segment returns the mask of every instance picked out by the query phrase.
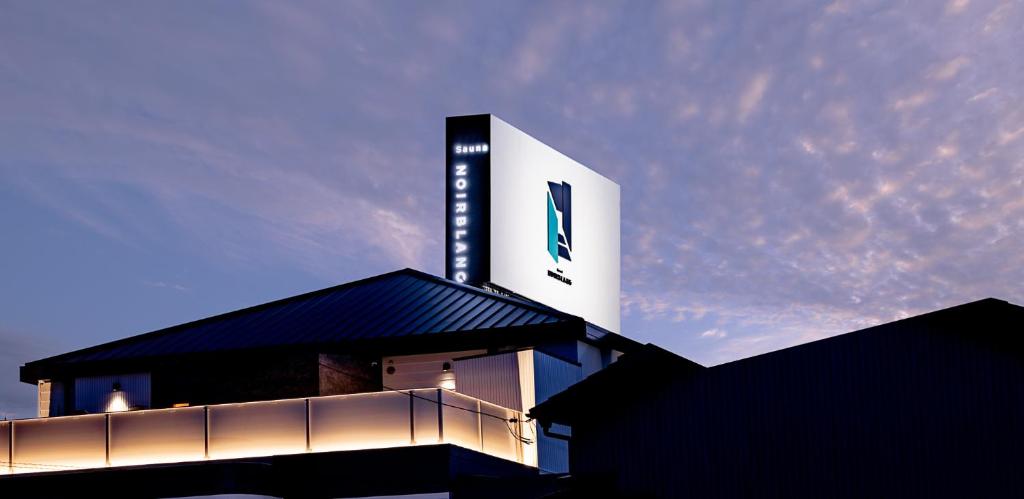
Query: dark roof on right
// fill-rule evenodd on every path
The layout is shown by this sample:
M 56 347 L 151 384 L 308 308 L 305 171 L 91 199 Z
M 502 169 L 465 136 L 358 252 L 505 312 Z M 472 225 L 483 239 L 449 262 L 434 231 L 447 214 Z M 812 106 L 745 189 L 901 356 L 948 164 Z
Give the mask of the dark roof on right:
M 750 357 L 710 367 L 704 367 L 680 356 L 650 344 L 623 356 L 608 368 L 587 378 L 540 404 L 529 412 L 529 416 L 542 421 L 571 424 L 571 420 L 585 405 L 607 403 L 610 397 L 618 399 L 639 397 L 672 381 L 695 376 L 714 376 L 735 370 L 755 368 L 759 365 L 773 369 L 812 356 L 835 356 L 837 352 L 854 348 L 856 343 L 866 339 L 884 339 L 887 335 L 921 333 L 927 335 L 947 335 L 984 346 L 994 351 L 1020 354 L 1024 352 L 1024 307 L 994 298 L 988 298 L 947 308 Z

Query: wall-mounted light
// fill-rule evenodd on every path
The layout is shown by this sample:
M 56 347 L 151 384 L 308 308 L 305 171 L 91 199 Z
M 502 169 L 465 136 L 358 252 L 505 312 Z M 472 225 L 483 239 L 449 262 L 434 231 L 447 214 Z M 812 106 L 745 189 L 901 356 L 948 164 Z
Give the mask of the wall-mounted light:
M 124 412 L 129 410 L 129 407 L 126 395 L 119 382 L 114 382 L 112 386 L 112 392 L 109 394 L 105 412 Z
M 443 389 L 454 391 L 456 389 L 455 376 L 454 372 L 452 372 L 452 366 L 450 362 L 446 361 L 442 363 L 442 371 L 443 373 L 438 386 Z

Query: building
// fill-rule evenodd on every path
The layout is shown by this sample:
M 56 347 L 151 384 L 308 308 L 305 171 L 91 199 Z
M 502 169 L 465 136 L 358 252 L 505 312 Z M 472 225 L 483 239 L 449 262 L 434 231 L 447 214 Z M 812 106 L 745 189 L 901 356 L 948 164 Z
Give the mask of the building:
M 406 269 L 31 362 L 21 367 L 21 381 L 38 386 L 39 418 L 0 422 L 0 476 L 0 496 L 65 496 L 82 490 L 126 497 L 176 497 L 234 493 L 311 497 L 348 497 L 421 494 L 463 497 L 529 497 L 558 487 L 554 475 L 568 471 L 567 442 L 541 433 L 521 415 L 531 407 L 606 366 L 640 345 L 619 335 L 619 186 L 491 115 L 447 118 L 446 279 Z M 573 209 L 588 215 L 573 219 Z
M 157 468 L 171 495 L 242 492 L 289 496 L 288 481 L 308 475 L 295 467 L 331 468 L 331 472 L 302 484 L 331 497 L 409 493 L 445 492 L 459 473 L 501 477 L 567 470 L 565 442 L 538 434 L 520 413 L 610 363 L 620 352 L 634 349 L 636 343 L 549 307 L 406 269 L 24 364 L 20 379 L 39 386 L 41 419 L 0 423 L 0 441 L 5 471 L 29 488 L 97 486 L 106 476 L 116 483 L 150 482 L 155 472 L 151 465 L 169 463 Z M 409 471 L 424 460 L 436 466 L 418 484 Z M 255 459 L 264 459 L 258 469 L 269 468 L 270 474 L 245 469 Z M 195 489 L 194 474 L 206 476 L 210 481 Z M 102 469 L 107 473 L 82 473 L 81 469 Z M 405 478 L 398 483 L 390 476 L 397 471 Z M 365 462 L 390 462 L 383 469 Z M 367 477 L 381 475 L 372 487 Z
M 1017 497 L 1024 488 L 1024 347 L 1024 308 L 991 298 L 708 368 L 652 346 L 624 355 L 620 361 L 540 404 L 529 412 L 544 427 L 570 424 L 570 470 L 578 497 L 598 489 L 602 497 Z
M 705 497 L 999 497 L 1024 491 L 1024 424 L 1024 307 L 989 299 L 708 368 L 651 345 L 641 345 L 619 334 L 619 189 L 617 185 L 490 114 L 447 119 L 445 278 L 405 269 L 35 361 L 21 367 L 20 380 L 38 387 L 39 417 L 0 423 L 0 497 L 63 497 L 85 493 L 116 497 L 177 497 L 244 494 L 279 497 Z

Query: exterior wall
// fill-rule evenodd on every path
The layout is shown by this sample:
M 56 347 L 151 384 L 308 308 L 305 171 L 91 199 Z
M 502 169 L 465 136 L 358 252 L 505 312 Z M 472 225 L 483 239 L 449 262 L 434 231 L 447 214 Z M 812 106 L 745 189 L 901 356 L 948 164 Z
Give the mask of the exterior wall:
M 535 390 L 534 349 L 523 350 L 456 360 L 455 370 L 459 385 L 458 392 L 522 412 L 524 407 L 529 408 L 535 405 L 536 394 Z M 536 424 L 532 422 L 522 424 L 524 463 L 533 466 L 538 466 L 539 443 L 535 441 Z
M 39 380 L 37 384 L 37 397 L 38 417 L 49 417 L 50 415 L 51 396 L 52 384 L 50 380 Z
M 538 351 L 534 351 L 534 366 L 535 400 L 538 405 L 553 395 L 562 391 L 583 378 L 581 365 L 565 361 Z M 538 444 L 538 466 L 543 472 L 556 473 L 564 473 L 569 472 L 569 457 L 568 442 L 544 435 L 534 423 L 532 427 Z M 566 436 L 572 432 L 568 427 L 560 425 L 553 425 L 552 431 Z
M 602 369 L 608 365 L 605 359 L 606 355 L 597 347 L 588 343 L 581 341 L 577 341 L 577 358 L 581 366 L 581 375 L 584 378 Z
M 980 315 L 967 320 L 903 321 L 709 369 L 704 373 L 674 380 L 667 388 L 622 399 L 622 404 L 606 405 L 600 419 L 584 419 L 574 424 L 571 454 L 573 475 L 598 482 L 605 478 L 627 497 L 1002 497 L 1024 489 L 1022 448 L 1024 440 L 1024 349 L 1020 335 L 1021 314 L 990 322 Z
M 546 343 L 536 346 L 535 349 L 555 357 L 575 362 L 579 360 L 578 357 L 579 351 L 578 340 L 566 340 L 562 341 Z
M 61 381 L 51 381 L 50 393 L 49 414 L 51 416 L 59 416 L 67 414 L 67 406 L 66 402 L 67 396 L 65 392 L 65 383 Z
M 378 391 L 382 389 L 381 371 L 379 367 L 381 359 L 339 354 L 319 354 L 319 395 L 323 396 Z
M 582 378 L 583 370 L 580 365 L 557 358 L 537 350 L 530 349 L 521 351 L 457 360 L 455 369 L 459 387 L 459 392 L 517 410 L 528 409 L 577 382 Z M 535 445 L 527 446 L 528 452 L 535 453 L 536 457 L 531 456 L 527 461 L 531 464 L 535 463 L 544 472 L 563 473 L 569 470 L 567 441 L 547 436 L 541 433 L 534 422 L 525 424 L 523 437 L 535 441 Z M 557 425 L 553 428 L 562 435 L 571 433 L 568 427 Z M 595 358 L 600 359 L 599 350 Z
M 199 405 L 315 396 L 319 394 L 320 386 L 318 361 L 319 355 L 315 353 L 268 353 L 264 354 L 244 354 L 206 359 L 198 359 L 172 367 L 162 367 L 152 372 L 153 408 L 164 408 L 180 403 Z
M 55 380 L 39 380 L 37 383 L 37 416 L 42 417 L 61 416 L 66 414 L 66 396 L 63 381 Z M 73 407 L 73 400 L 70 405 Z
M 166 408 L 178 404 L 199 405 L 367 392 L 385 389 L 431 388 L 453 383 L 456 390 L 508 408 L 523 411 L 579 379 L 580 366 L 532 349 L 530 354 L 568 366 L 575 373 L 567 377 L 559 372 L 553 377 L 543 373 L 533 374 L 532 356 L 530 370 L 521 372 L 516 351 L 484 357 L 485 349 L 438 353 L 383 357 L 327 353 L 294 352 L 290 353 L 238 353 L 223 356 L 191 358 L 172 363 L 154 364 L 151 373 L 123 373 L 73 377 L 68 379 L 47 381 L 39 390 L 49 387 L 48 403 L 40 398 L 40 408 L 47 408 L 47 415 L 59 415 L 103 412 L 115 382 L 119 382 L 130 399 L 128 404 L 135 408 Z M 570 348 L 564 345 L 559 350 L 582 355 L 588 359 L 589 372 L 601 354 L 594 346 L 573 342 Z M 464 374 L 467 383 L 476 383 L 475 386 L 458 387 L 459 370 L 467 374 L 473 364 L 474 375 Z M 488 376 L 505 376 L 509 379 L 483 379 L 481 369 L 489 372 Z M 389 366 L 396 368 L 394 374 L 386 373 Z M 443 368 L 446 362 L 450 368 L 446 373 Z M 481 383 L 490 384 L 487 390 Z
M 74 379 L 75 388 L 74 392 L 75 400 L 74 407 L 76 412 L 87 413 L 96 413 L 107 412 L 115 384 L 120 387 L 120 393 L 123 397 L 122 401 L 126 404 L 126 408 L 139 409 L 146 409 L 151 407 L 151 381 L 149 373 L 132 373 L 128 374 L 101 376 L 79 377 Z
M 456 360 L 454 366 L 458 392 L 508 408 L 519 411 L 523 411 L 523 394 L 520 382 L 520 365 L 517 352 L 509 352 L 501 354 L 482 356 Z
M 383 357 L 381 369 L 384 386 L 391 389 L 441 388 L 457 390 L 457 381 L 454 370 L 455 358 L 473 356 L 483 354 L 485 350 L 465 351 L 410 355 Z M 443 369 L 446 363 L 449 370 Z

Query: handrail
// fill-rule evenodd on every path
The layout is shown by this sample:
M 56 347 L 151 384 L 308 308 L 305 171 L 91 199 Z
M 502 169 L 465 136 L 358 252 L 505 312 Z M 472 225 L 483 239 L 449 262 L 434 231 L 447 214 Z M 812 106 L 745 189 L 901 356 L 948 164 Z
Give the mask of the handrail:
M 262 401 L 19 420 L 0 422 L 0 460 L 0 475 L 10 474 L 209 460 L 449 443 L 525 464 L 520 412 L 444 389 L 421 389 Z

